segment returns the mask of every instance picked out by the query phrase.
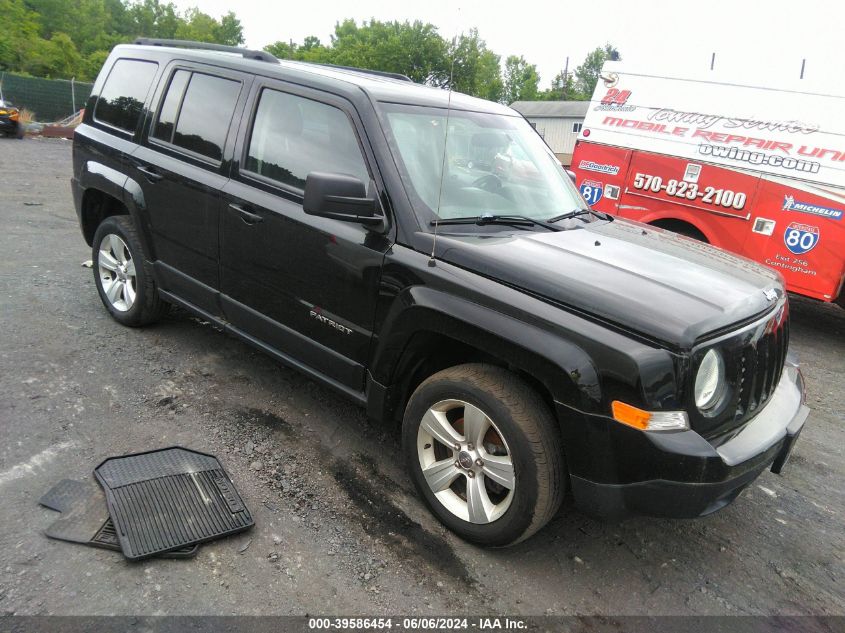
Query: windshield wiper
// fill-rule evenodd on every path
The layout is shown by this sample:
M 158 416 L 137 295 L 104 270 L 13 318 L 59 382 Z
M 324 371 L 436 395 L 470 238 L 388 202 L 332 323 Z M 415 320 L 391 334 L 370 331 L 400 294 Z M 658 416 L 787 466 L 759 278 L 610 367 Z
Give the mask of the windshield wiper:
M 578 217 L 591 214 L 596 216 L 597 218 L 609 221 L 614 220 L 611 215 L 588 208 L 583 208 L 581 209 L 577 209 L 551 218 L 545 221 L 548 223 L 555 223 L 559 221 Z
M 549 223 L 549 222 L 519 215 L 503 215 L 483 214 L 479 216 L 471 216 L 434 220 L 429 223 L 433 226 L 464 225 L 472 224 L 480 226 L 489 225 L 528 226 L 540 226 L 552 231 L 558 231 L 562 230 L 561 228 Z

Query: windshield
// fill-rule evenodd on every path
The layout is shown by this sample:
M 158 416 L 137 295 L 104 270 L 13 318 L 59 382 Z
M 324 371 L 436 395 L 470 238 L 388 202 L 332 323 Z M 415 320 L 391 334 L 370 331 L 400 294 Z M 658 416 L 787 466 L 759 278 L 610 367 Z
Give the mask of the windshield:
M 385 106 L 386 116 L 405 181 L 412 194 L 415 209 L 423 225 L 428 228 L 432 220 L 484 216 L 522 216 L 538 220 L 545 220 L 587 206 L 554 155 L 530 125 L 522 117 L 452 110 L 449 116 L 448 139 L 446 133 L 446 110 L 441 108 L 391 105 Z M 447 144 L 445 159 L 443 154 L 444 140 Z M 441 194 L 441 168 L 443 172 Z

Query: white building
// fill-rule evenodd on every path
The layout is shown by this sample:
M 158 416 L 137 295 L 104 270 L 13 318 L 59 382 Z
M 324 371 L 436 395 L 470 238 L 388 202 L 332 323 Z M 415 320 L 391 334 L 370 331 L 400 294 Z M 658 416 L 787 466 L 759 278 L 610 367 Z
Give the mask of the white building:
M 522 114 L 537 130 L 564 166 L 570 165 L 575 144 L 580 132 L 591 101 L 516 101 L 510 107 Z

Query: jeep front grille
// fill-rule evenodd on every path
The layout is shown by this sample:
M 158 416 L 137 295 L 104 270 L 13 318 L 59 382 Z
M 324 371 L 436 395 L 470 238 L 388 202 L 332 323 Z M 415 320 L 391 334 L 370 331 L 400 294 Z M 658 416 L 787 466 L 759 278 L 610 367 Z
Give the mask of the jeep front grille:
M 784 364 L 788 347 L 789 333 L 788 319 L 786 317 L 779 323 L 772 319 L 770 328 L 757 340 L 752 342 L 739 351 L 738 397 L 735 418 L 742 420 L 751 415 L 765 404 L 779 382 Z
M 755 415 L 768 403 L 780 380 L 787 353 L 789 340 L 788 303 L 785 301 L 766 317 L 714 341 L 703 343 L 694 353 L 693 374 L 701 357 L 711 348 L 719 350 L 724 359 L 728 390 L 725 401 L 713 414 L 702 413 L 696 408 L 691 392 L 688 409 L 692 428 L 708 439 L 722 441 Z

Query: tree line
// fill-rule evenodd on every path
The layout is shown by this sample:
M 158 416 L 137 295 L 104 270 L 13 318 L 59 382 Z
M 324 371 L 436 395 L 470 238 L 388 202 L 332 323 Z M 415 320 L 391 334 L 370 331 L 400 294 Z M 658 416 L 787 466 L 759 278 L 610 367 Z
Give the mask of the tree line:
M 384 22 L 372 20 L 358 24 L 351 18 L 337 24 L 329 42 L 325 45 L 315 36 L 306 37 L 301 44 L 279 41 L 264 47 L 278 58 L 368 68 L 405 74 L 416 82 L 447 88 L 495 101 L 510 103 L 519 100 L 587 100 L 592 96 L 603 62 L 621 59 L 618 50 L 610 44 L 597 48 L 589 53 L 582 64 L 569 73 L 560 72 L 552 81 L 549 89 L 541 90 L 536 65 L 528 63 L 523 56 L 508 55 L 502 64 L 501 56 L 490 50 L 475 28 L 449 41 L 441 36 L 433 24 L 420 22 Z
M 164 3 L 156 0 L 0 0 L 0 69 L 43 77 L 93 81 L 113 46 L 133 41 L 137 37 L 185 39 L 240 46 L 244 41 L 242 25 L 232 11 L 217 19 L 196 9 L 180 13 L 173 3 Z
M 585 100 L 591 96 L 604 60 L 619 59 L 619 52 L 610 44 L 595 49 L 571 72 L 554 76 L 550 88 L 541 90 L 538 69 L 522 56 L 511 55 L 504 59 L 489 48 L 476 29 L 451 39 L 445 39 L 434 25 L 420 21 L 365 21 L 360 24 L 350 18 L 337 23 L 328 43 L 314 36 L 306 37 L 302 42 L 278 41 L 264 48 L 278 58 L 367 68 L 405 74 L 415 81 L 505 103 L 521 100 Z M 194 8 L 180 13 L 173 3 L 156 0 L 0 0 L 0 11 L 4 24 L 0 34 L 0 69 L 37 76 L 91 81 L 95 78 L 112 47 L 142 37 L 194 40 L 236 46 L 244 43 L 243 28 L 235 13 L 230 11 L 218 19 Z

